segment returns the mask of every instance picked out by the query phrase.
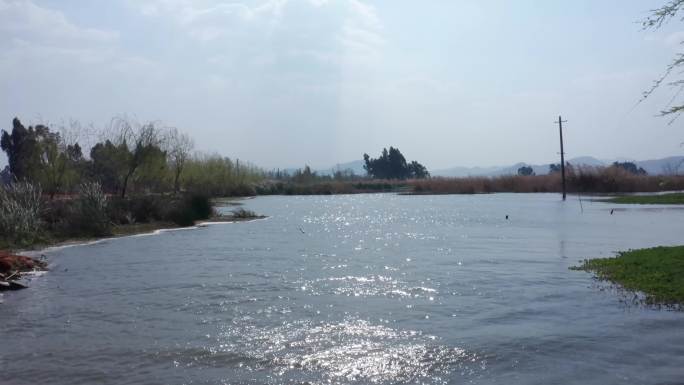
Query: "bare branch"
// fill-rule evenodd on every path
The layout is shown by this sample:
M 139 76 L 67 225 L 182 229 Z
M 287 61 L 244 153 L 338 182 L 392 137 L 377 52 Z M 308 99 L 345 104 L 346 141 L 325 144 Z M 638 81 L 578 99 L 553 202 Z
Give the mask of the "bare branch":
M 652 28 L 657 29 L 661 27 L 665 23 L 676 16 L 684 5 L 684 0 L 673 0 L 661 7 L 651 11 L 651 16 L 650 16 L 642 21 L 642 26 L 644 29 L 648 29 Z

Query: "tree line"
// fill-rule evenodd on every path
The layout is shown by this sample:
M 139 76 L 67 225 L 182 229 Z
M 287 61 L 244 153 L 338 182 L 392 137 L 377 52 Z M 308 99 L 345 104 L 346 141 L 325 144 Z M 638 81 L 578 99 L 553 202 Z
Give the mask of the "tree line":
M 27 127 L 16 117 L 10 130 L 1 132 L 0 146 L 7 156 L 9 165 L 3 174 L 3 179 L 38 184 L 50 197 L 76 192 L 79 185 L 85 182 L 98 182 L 106 193 L 125 197 L 132 192 L 156 193 L 188 191 L 196 189 L 212 195 L 223 195 L 248 190 L 245 186 L 263 178 L 263 172 L 253 165 L 217 155 L 193 153 L 194 142 L 190 136 L 175 128 L 161 127 L 157 122 L 137 123 L 125 118 L 115 118 L 99 135 L 99 140 L 87 150 L 78 141 L 79 133 L 63 128 L 56 130 L 41 124 Z

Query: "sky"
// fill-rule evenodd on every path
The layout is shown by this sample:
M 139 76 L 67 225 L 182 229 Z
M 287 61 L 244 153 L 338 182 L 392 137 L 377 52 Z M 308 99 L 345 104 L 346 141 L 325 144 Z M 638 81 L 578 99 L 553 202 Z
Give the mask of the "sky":
M 644 31 L 638 22 L 666 0 L 491 1 L 319 0 L 265 0 L 243 1 L 191 0 L 0 0 L 0 128 L 8 130 L 15 115 L 27 124 L 47 123 L 55 126 L 74 120 L 85 126 L 106 127 L 113 117 L 124 116 L 139 122 L 155 121 L 188 132 L 195 140 L 197 150 L 242 159 L 266 168 L 302 166 L 321 168 L 362 158 L 363 153 L 378 155 L 382 147 L 397 146 L 409 160 L 417 160 L 431 168 L 553 162 L 558 156 L 558 130 L 553 121 L 563 114 L 567 157 L 650 159 L 684 154 L 684 118 L 674 121 L 656 116 L 676 95 L 674 89 L 662 88 L 643 103 L 637 102 L 682 47 L 684 23 L 676 20 L 656 31 Z

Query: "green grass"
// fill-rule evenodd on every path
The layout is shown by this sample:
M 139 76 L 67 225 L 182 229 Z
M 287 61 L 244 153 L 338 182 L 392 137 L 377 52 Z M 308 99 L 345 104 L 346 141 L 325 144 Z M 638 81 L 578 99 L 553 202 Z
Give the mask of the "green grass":
M 605 201 L 610 203 L 625 204 L 684 204 L 684 193 L 668 193 L 670 194 L 652 195 L 645 195 L 623 196 L 618 196 L 609 199 Z
M 642 292 L 646 294 L 646 300 L 647 304 L 684 305 L 684 245 L 674 247 L 659 247 L 626 251 L 618 253 L 618 257 L 585 260 L 581 266 L 570 268 L 574 270 L 581 270 L 594 272 L 599 279 L 605 279 L 620 285 L 629 290 Z

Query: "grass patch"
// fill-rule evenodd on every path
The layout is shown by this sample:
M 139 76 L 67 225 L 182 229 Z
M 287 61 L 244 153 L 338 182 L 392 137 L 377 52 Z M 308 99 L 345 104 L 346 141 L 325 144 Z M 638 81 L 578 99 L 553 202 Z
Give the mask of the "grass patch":
M 594 272 L 599 279 L 604 279 L 620 285 L 629 290 L 643 292 L 646 296 L 646 303 L 657 305 L 684 305 L 684 245 L 674 247 L 659 247 L 621 252 L 614 258 L 603 258 L 586 260 L 579 266 L 570 269 Z
M 620 204 L 684 204 L 684 193 L 668 193 L 670 194 L 651 195 L 629 196 L 621 196 L 610 198 L 605 202 Z

